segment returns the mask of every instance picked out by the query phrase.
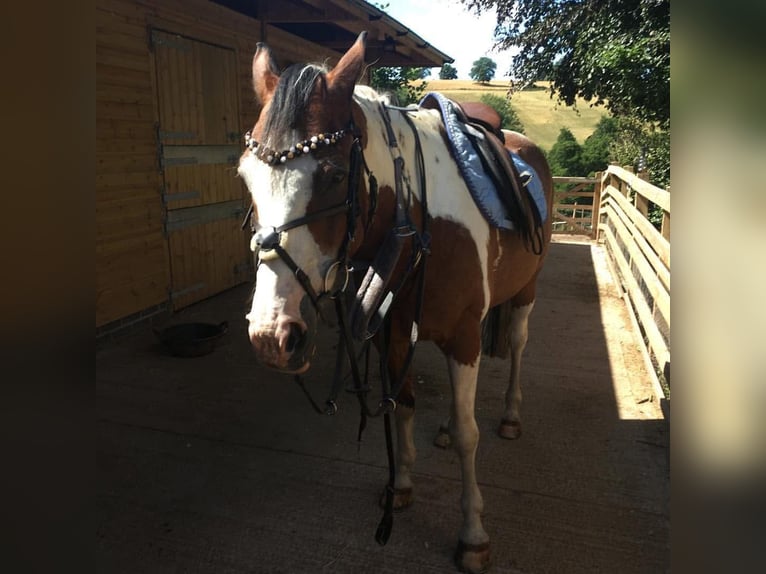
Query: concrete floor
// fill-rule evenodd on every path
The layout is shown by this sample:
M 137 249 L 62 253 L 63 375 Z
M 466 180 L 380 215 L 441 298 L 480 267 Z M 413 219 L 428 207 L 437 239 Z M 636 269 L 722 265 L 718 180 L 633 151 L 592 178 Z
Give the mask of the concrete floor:
M 392 538 L 383 548 L 373 538 L 381 513 L 376 502 L 388 476 L 381 420 L 372 420 L 357 444 L 358 407 L 352 395 L 342 397 L 337 417 L 317 416 L 291 379 L 257 366 L 249 348 L 244 316 L 249 287 L 244 285 L 177 313 L 171 322 L 228 320 L 229 332 L 211 355 L 188 359 L 169 357 L 158 344 L 150 326 L 119 341 L 102 345 L 97 354 L 98 467 L 100 478 L 97 494 L 97 565 L 102 573 L 443 573 L 456 572 L 451 560 L 461 519 L 459 467 L 456 452 L 432 447 L 432 439 L 449 406 L 449 387 L 444 360 L 432 343 L 420 344 L 414 362 L 417 385 L 415 503 L 407 512 L 395 514 Z M 477 456 L 477 472 L 485 503 L 484 525 L 492 538 L 493 573 L 656 573 L 670 570 L 669 435 L 624 305 L 598 245 L 557 236 L 542 276 L 524 363 L 523 437 L 517 441 L 501 440 L 496 434 L 509 366 L 496 358 L 483 361 L 477 400 L 477 420 L 482 436 Z M 324 350 L 306 380 L 318 400 L 324 399 L 333 364 L 333 331 L 328 329 Z

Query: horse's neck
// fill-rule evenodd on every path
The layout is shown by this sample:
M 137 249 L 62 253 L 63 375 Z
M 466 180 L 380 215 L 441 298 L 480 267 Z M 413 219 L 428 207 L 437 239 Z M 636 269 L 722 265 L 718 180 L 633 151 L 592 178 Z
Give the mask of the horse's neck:
M 420 200 L 421 191 L 418 187 L 414 171 L 416 163 L 415 156 L 415 138 L 411 127 L 403 116 L 405 112 L 390 106 L 378 96 L 365 92 L 364 97 L 360 97 L 358 101 L 365 118 L 367 141 L 364 151 L 366 163 L 377 179 L 379 185 L 396 189 L 396 181 L 394 161 L 397 157 L 403 157 L 405 169 L 412 193 Z M 387 136 L 390 130 L 394 133 L 396 140 L 393 146 Z M 381 110 L 381 106 L 388 106 L 385 112 Z M 386 121 L 390 121 L 390 129 L 386 126 Z

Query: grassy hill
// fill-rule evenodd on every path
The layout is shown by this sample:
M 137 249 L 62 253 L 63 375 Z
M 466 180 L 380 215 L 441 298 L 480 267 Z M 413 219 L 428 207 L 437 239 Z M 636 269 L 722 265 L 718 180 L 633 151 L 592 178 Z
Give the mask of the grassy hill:
M 602 107 L 592 107 L 585 101 L 579 101 L 577 109 L 558 104 L 555 98 L 551 99 L 546 82 L 537 82 L 533 88 L 513 93 L 511 103 L 524 126 L 526 135 L 544 149 L 549 150 L 555 142 L 562 127 L 568 127 L 581 144 L 593 131 L 600 118 L 608 112 Z M 485 85 L 479 84 L 470 80 L 450 80 L 428 79 L 426 90 L 439 92 L 458 102 L 473 101 L 480 101 L 482 94 L 487 93 L 505 97 L 509 85 L 507 81 L 495 80 Z

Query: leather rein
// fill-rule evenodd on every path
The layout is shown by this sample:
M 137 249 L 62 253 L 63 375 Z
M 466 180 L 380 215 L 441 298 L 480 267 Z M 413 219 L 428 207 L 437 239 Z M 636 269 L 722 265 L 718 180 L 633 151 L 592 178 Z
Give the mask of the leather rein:
M 293 273 L 307 294 L 320 317 L 330 321 L 327 308 L 330 301 L 334 302 L 335 314 L 340 328 L 333 382 L 323 409 L 311 396 L 300 375 L 295 375 L 294 379 L 318 414 L 334 415 L 338 412 L 337 398 L 346 379 L 345 368 L 349 363 L 353 386 L 345 390 L 356 395 L 360 406 L 359 442 L 368 417 L 383 416 L 389 472 L 384 511 L 374 539 L 381 545 L 387 544 L 392 528 L 395 467 L 390 415 L 396 408 L 396 398 L 403 388 L 418 338 L 417 331 L 422 312 L 425 283 L 425 267 L 430 248 L 425 170 L 420 139 L 416 128 L 408 113 L 416 109 L 381 105 L 380 113 L 385 125 L 389 149 L 393 158 L 395 177 L 396 205 L 394 225 L 374 261 L 370 263 L 350 260 L 349 245 L 353 242 L 359 210 L 358 194 L 363 169 L 367 176 L 370 199 L 365 231 L 369 229 L 377 208 L 377 183 L 364 158 L 359 133 L 352 121 L 345 134 L 353 134 L 354 139 L 351 145 L 347 194 L 344 201 L 287 222 L 278 227 L 264 228 L 256 232 L 251 220 L 253 209 L 252 202 L 242 224 L 243 230 L 250 222 L 253 235 L 251 245 L 256 253 L 258 267 L 261 263 L 260 252 L 274 251 Z M 281 234 L 285 231 L 346 212 L 346 232 L 336 259 L 327 270 L 322 292 L 316 293 L 308 276 L 281 245 Z M 417 271 L 417 293 L 407 354 L 401 371 L 392 383 L 389 378 L 388 353 L 390 338 L 390 316 L 388 312 L 399 291 Z M 421 231 L 411 220 L 412 188 L 404 176 L 404 162 L 391 123 L 388 109 L 402 112 L 415 138 L 415 157 L 422 211 Z M 367 405 L 370 342 L 382 326 L 384 330 L 378 340 L 381 399 L 374 410 Z M 412 238 L 412 248 L 407 268 L 395 286 L 389 287 L 389 280 L 399 260 L 404 238 Z M 367 274 L 362 285 L 376 285 L 376 292 L 365 300 L 362 288 L 356 293 L 353 272 L 367 267 Z M 328 287 L 327 280 L 334 267 L 338 269 L 333 285 Z M 355 307 L 350 312 L 347 303 L 353 288 Z M 361 352 L 357 354 L 355 340 L 362 339 Z M 358 361 L 365 356 L 364 378 Z

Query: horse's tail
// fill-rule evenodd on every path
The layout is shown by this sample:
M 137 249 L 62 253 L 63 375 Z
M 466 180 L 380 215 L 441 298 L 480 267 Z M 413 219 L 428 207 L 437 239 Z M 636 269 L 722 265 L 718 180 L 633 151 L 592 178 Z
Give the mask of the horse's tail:
M 491 308 L 485 317 L 482 322 L 482 354 L 486 356 L 499 358 L 503 359 L 508 358 L 511 346 L 511 330 L 512 302 L 509 300 Z

